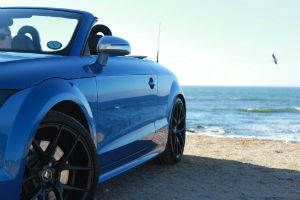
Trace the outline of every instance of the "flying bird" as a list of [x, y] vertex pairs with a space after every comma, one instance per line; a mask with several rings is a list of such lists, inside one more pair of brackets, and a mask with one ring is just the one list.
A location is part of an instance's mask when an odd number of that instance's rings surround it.
[[275, 64], [277, 64], [277, 60], [274, 54], [272, 54], [273, 60]]

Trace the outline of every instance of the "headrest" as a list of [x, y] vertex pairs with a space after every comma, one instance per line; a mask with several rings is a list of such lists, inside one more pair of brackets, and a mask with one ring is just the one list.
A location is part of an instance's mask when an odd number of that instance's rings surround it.
[[100, 32], [101, 33], [103, 33], [103, 35], [108, 35], [112, 36], [112, 32], [111, 31], [108, 27], [104, 25], [98, 24], [99, 25], [95, 25], [92, 29], [90, 33], [90, 35], [95, 35]]
[[111, 37], [112, 33], [111, 31], [107, 26], [99, 24], [93, 27], [90, 33], [90, 35], [88, 39], [88, 43], [90, 50], [90, 54], [93, 55], [98, 55], [97, 45], [99, 40], [101, 39], [102, 35], [97, 35], [97, 33], [103, 33], [103, 35], [110, 35]]
[[41, 50], [40, 37], [38, 32], [34, 27], [30, 26], [24, 26], [20, 28], [17, 34], [20, 35], [25, 35], [27, 33], [31, 35], [33, 42], [33, 44], [35, 48], [35, 50]]
[[88, 39], [88, 43], [90, 51], [90, 54], [93, 55], [98, 55], [97, 45], [99, 40], [100, 40], [102, 36], [100, 35], [90, 35]]
[[32, 40], [27, 36], [25, 35], [18, 35], [14, 36], [11, 42], [11, 48], [13, 49], [30, 50], [35, 50]]

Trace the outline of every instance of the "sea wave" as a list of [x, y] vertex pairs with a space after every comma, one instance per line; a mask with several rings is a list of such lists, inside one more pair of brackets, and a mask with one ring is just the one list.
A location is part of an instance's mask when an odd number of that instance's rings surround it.
[[254, 135], [240, 134], [232, 132], [230, 132], [226, 133], [225, 129], [223, 129], [219, 127], [213, 127], [213, 129], [219, 128], [220, 131], [204, 130], [204, 131], [192, 129], [188, 129], [188, 130], [186, 133], [189, 135], [204, 135], [216, 137], [220, 137], [239, 138], [244, 138], [261, 139], [270, 140], [281, 141], [285, 142], [294, 143], [295, 142], [300, 143], [300, 134], [289, 133], [285, 134], [267, 135], [269, 134], [263, 135]]
[[226, 132], [224, 128], [220, 127], [211, 127], [203, 126], [205, 127], [198, 129], [200, 128], [194, 129], [188, 128], [187, 130], [188, 134], [196, 134], [203, 133], [214, 136], [217, 135], [224, 135]]
[[261, 113], [276, 113], [291, 112], [300, 112], [300, 108], [296, 107], [294, 108], [283, 108], [279, 109], [269, 108], [255, 108], [242, 109], [240, 110], [248, 112]]

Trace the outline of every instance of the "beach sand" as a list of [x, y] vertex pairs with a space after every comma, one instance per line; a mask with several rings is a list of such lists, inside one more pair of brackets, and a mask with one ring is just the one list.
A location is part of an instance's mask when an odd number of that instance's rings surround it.
[[277, 141], [215, 137], [199, 135], [187, 135], [184, 153], [181, 162], [175, 165], [159, 165], [151, 161], [119, 177], [99, 186], [96, 195], [96, 199], [135, 199], [139, 200], [146, 199], [164, 199], [168, 200], [179, 199], [260, 199], [268, 200], [287, 199], [300, 199], [300, 143], [289, 143]]

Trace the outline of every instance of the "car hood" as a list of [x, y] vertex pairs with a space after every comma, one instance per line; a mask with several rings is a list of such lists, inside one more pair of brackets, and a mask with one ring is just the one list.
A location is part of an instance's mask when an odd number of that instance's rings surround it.
[[58, 78], [69, 79], [94, 76], [85, 69], [87, 65], [79, 56], [60, 56], [40, 54], [21, 53], [5, 52], [6, 53], [0, 52], [0, 89], [21, 89], [35, 85], [47, 79], [54, 78]]

